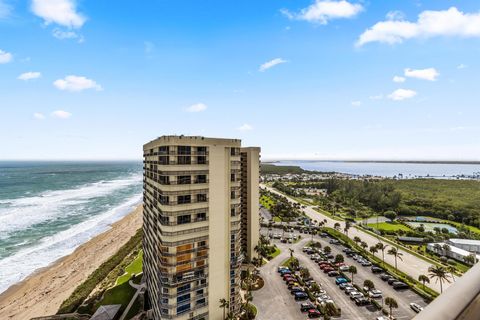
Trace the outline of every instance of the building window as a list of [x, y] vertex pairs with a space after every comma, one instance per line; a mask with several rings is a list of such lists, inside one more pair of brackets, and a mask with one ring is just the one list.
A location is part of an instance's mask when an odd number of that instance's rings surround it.
[[198, 305], [202, 305], [205, 304], [206, 301], [205, 298], [203, 298], [196, 301], [197, 306]]
[[191, 164], [191, 157], [189, 156], [178, 156], [177, 159], [178, 164], [183, 165]]
[[236, 181], [236, 177], [235, 174], [232, 173], [231, 176], [231, 182], [235, 182]]
[[191, 285], [189, 284], [184, 285], [179, 287], [178, 286], [177, 293], [180, 293], [188, 291], [191, 289]]
[[205, 221], [206, 219], [206, 213], [204, 212], [200, 213], [199, 212], [196, 216], [196, 220], [199, 221]]
[[191, 300], [190, 299], [190, 295], [191, 296], [189, 292], [188, 294], [182, 295], [177, 297], [177, 303], [181, 303], [187, 301]]
[[181, 306], [177, 307], [177, 314], [181, 314], [190, 310], [190, 304], [188, 304]]
[[235, 191], [231, 191], [231, 199], [235, 199], [236, 197]]
[[208, 163], [206, 161], [206, 156], [198, 156], [197, 159], [197, 164], [204, 164]]
[[159, 156], [159, 164], [162, 165], [168, 165], [169, 163], [169, 156]]
[[162, 155], [167, 155], [169, 152], [169, 147], [167, 146], [163, 146], [159, 147], [159, 154]]
[[234, 217], [236, 214], [235, 208], [231, 208], [231, 217]]
[[197, 147], [197, 154], [200, 155], [206, 155], [207, 147], [203, 146], [204, 147]]
[[206, 202], [207, 200], [207, 195], [205, 194], [197, 194], [197, 202]]
[[191, 195], [184, 195], [182, 196], [178, 196], [177, 200], [178, 204], [186, 204], [191, 203]]
[[164, 205], [168, 205], [169, 203], [169, 196], [160, 195], [159, 200], [160, 203]]
[[177, 176], [177, 183], [180, 184], [191, 184], [191, 176]]
[[196, 178], [195, 182], [201, 184], [201, 183], [205, 183], [207, 182], [207, 178], [206, 175], [197, 175]]
[[163, 185], [169, 185], [170, 183], [169, 176], [164, 176], [160, 175], [159, 178], [159, 183]]
[[183, 216], [178, 216], [177, 220], [177, 224], [181, 225], [182, 224], [190, 223], [191, 221], [191, 216], [189, 215], [181, 215]]
[[178, 145], [177, 150], [178, 155], [190, 155], [191, 153], [191, 147], [189, 146], [179, 146]]
[[197, 243], [197, 247], [202, 247], [206, 246], [206, 241], [201, 241]]

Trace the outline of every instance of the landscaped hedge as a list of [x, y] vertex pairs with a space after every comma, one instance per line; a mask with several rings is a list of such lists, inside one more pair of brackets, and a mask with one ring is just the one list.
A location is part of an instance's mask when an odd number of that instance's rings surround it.
[[143, 231], [139, 229], [134, 236], [132, 236], [126, 244], [118, 250], [119, 251], [106, 261], [88, 277], [86, 281], [79, 285], [70, 296], [63, 302], [58, 311], [57, 314], [73, 313], [83, 302], [88, 296], [103, 279], [119, 264], [141, 243]]

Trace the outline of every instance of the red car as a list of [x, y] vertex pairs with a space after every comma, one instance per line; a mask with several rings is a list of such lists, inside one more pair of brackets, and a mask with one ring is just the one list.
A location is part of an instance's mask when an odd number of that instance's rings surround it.
[[324, 273], [328, 273], [335, 270], [333, 269], [335, 268], [329, 267], [324, 269], [323, 270]]
[[321, 266], [320, 264], [320, 269], [322, 269], [322, 270], [326, 268], [330, 268], [333, 267], [329, 264], [322, 264]]
[[308, 318], [317, 318], [321, 317], [322, 314], [316, 309], [310, 309], [308, 312]]
[[293, 280], [295, 279], [291, 276], [284, 276], [283, 280], [286, 281]]

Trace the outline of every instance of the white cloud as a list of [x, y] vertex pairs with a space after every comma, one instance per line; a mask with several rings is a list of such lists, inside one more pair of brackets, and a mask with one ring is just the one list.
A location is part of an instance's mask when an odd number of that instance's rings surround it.
[[392, 82], [401, 83], [402, 83], [406, 81], [406, 78], [404, 77], [398, 76], [394, 76], [392, 80], [394, 81]]
[[259, 68], [259, 71], [262, 72], [263, 72], [277, 65], [282, 64], [287, 62], [287, 61], [281, 58], [278, 58], [271, 60], [262, 64]]
[[83, 36], [79, 35], [77, 32], [69, 30], [68, 31], [62, 30], [58, 28], [54, 28], [56, 29], [53, 29], [52, 34], [55, 38], [62, 40], [67, 39], [79, 39], [79, 42], [83, 42]]
[[290, 19], [303, 20], [310, 22], [326, 25], [330, 20], [344, 18], [353, 18], [363, 10], [363, 6], [359, 4], [354, 4], [344, 0], [339, 1], [323, 0], [316, 0], [313, 4], [303, 9], [298, 13], [292, 13], [284, 8], [281, 12]]
[[13, 11], [11, 6], [8, 4], [4, 2], [6, 1], [0, 0], [0, 19], [4, 19], [10, 17], [10, 16], [12, 12]]
[[407, 89], [397, 89], [389, 95], [388, 94], [388, 98], [395, 101], [399, 101], [415, 97], [418, 94], [415, 91]]
[[46, 118], [44, 114], [40, 113], [36, 112], [38, 113], [34, 113], [33, 115], [35, 119], [40, 120], [44, 120]]
[[20, 74], [17, 79], [26, 81], [39, 78], [41, 77], [41, 73], [39, 72], [28, 72], [24, 73]]
[[439, 73], [435, 68], [419, 69], [416, 70], [408, 68], [404, 70], [404, 76], [414, 78], [431, 81], [436, 81], [439, 75]]
[[187, 108], [186, 109], [187, 112], [193, 112], [191, 113], [198, 112], [202, 112], [206, 110], [207, 109], [207, 105], [203, 103], [198, 103], [193, 105], [192, 105]]
[[381, 94], [377, 94], [379, 95], [374, 95], [369, 97], [370, 100], [379, 100], [383, 99], [383, 95]]
[[360, 101], [352, 101], [351, 104], [353, 106], [358, 107], [362, 105], [362, 102]]
[[394, 10], [396, 11], [391, 11], [387, 13], [386, 18], [388, 20], [404, 20], [405, 16], [405, 15], [402, 11]]
[[89, 89], [93, 89], [99, 91], [103, 90], [103, 88], [93, 80], [87, 78], [82, 76], [69, 75], [62, 79], [57, 80], [53, 83], [56, 88], [60, 90], [64, 90], [73, 92], [77, 92]]
[[72, 115], [72, 114], [66, 111], [62, 110], [58, 110], [53, 112], [52, 111], [52, 116], [56, 118], [63, 119], [67, 119], [71, 117]]
[[253, 127], [251, 125], [247, 124], [244, 124], [238, 128], [238, 130], [243, 131], [249, 131], [253, 130]]
[[77, 12], [76, 7], [76, 0], [32, 0], [32, 9], [33, 13], [43, 19], [47, 25], [53, 23], [66, 27], [71, 28], [78, 28], [82, 27], [86, 20], [85, 16]]
[[13, 58], [13, 55], [11, 53], [7, 52], [4, 51], [0, 49], [0, 64], [5, 64], [11, 62]]
[[464, 64], [461, 64], [457, 66], [457, 69], [464, 69], [468, 67], [468, 66]]
[[392, 20], [382, 21], [377, 23], [360, 35], [355, 46], [360, 46], [372, 42], [378, 42], [392, 44], [401, 43], [405, 40], [415, 38], [429, 38], [439, 36], [476, 37], [480, 37], [480, 13], [463, 13], [454, 7], [452, 7], [447, 10], [439, 11], [424, 11], [420, 13], [416, 22], [411, 22], [403, 20]]

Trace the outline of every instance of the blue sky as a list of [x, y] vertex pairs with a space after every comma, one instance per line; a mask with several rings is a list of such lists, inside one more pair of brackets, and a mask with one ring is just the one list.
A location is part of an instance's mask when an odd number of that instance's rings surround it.
[[479, 87], [480, 57], [480, 5], [479, 1], [409, 0], [402, 1], [316, 0], [206, 1], [135, 1], [54, 0], [0, 0], [0, 159], [141, 159], [142, 144], [163, 134], [183, 134], [242, 138], [245, 144], [262, 146], [264, 159], [391, 159], [414, 160], [480, 160], [480, 92]]

